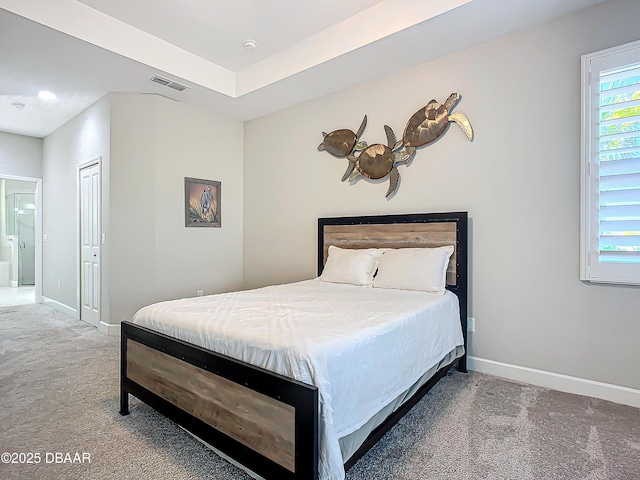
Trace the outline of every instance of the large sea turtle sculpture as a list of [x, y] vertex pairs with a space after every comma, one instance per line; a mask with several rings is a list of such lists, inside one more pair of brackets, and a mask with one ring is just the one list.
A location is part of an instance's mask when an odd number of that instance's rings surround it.
[[459, 125], [470, 141], [473, 137], [473, 130], [466, 116], [461, 113], [450, 113], [460, 99], [459, 93], [452, 93], [443, 105], [432, 99], [426, 106], [414, 114], [408, 122], [405, 128], [402, 142], [405, 147], [420, 147], [428, 144], [434, 141], [444, 133], [449, 122], [453, 121]]
[[375, 144], [369, 146], [361, 152], [359, 156], [351, 155], [349, 158], [351, 171], [348, 169], [343, 178], [343, 182], [348, 177], [349, 181], [353, 181], [360, 176], [375, 180], [390, 176], [390, 184], [386, 196], [387, 198], [394, 193], [399, 183], [399, 174], [397, 166], [401, 164], [405, 164], [410, 161], [412, 153], [402, 149], [403, 145], [402, 141], [396, 141], [396, 137], [391, 127], [385, 125], [384, 127], [387, 137], [387, 145]]
[[[328, 133], [323, 132], [324, 141], [317, 147], [318, 151], [325, 151], [339, 158], [350, 157], [354, 152], [363, 150], [367, 148], [367, 143], [359, 140], [366, 127], [368, 117], [364, 115], [361, 125], [356, 133], [348, 129], [341, 129]], [[343, 176], [342, 181], [346, 180], [353, 169], [353, 162], [350, 158], [347, 170]]]
[[323, 132], [324, 140], [318, 147], [318, 151], [326, 151], [339, 158], [347, 158], [349, 163], [342, 180], [353, 180], [360, 176], [375, 180], [390, 176], [390, 183], [386, 198], [394, 193], [399, 183], [399, 174], [397, 166], [409, 163], [413, 157], [417, 148], [432, 143], [446, 132], [449, 122], [455, 122], [460, 126], [470, 141], [473, 139], [473, 131], [468, 119], [463, 113], [450, 113], [462, 97], [457, 93], [452, 93], [442, 105], [434, 99], [429, 102], [425, 107], [414, 113], [407, 123], [401, 141], [397, 141], [392, 129], [388, 125], [384, 126], [387, 137], [387, 145], [375, 144], [368, 146], [366, 142], [359, 140], [366, 126], [367, 120], [366, 114], [357, 133], [347, 129], [337, 130], [327, 134]]

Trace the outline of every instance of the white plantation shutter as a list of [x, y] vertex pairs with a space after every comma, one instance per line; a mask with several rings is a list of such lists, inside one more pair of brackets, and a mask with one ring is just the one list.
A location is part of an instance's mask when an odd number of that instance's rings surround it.
[[583, 110], [582, 249], [581, 279], [589, 281], [615, 283], [640, 284], [640, 41], [630, 44], [583, 56]]

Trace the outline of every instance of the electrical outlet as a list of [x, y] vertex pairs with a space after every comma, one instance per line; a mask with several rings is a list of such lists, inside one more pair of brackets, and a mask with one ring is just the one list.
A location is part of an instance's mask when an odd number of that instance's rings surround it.
[[57, 284], [57, 289], [60, 290], [61, 290], [61, 280], [59, 280]]
[[468, 317], [467, 322], [467, 331], [470, 332], [475, 332], [475, 318], [472, 317]]
[[202, 290], [198, 290], [197, 292], [197, 296], [202, 296], [204, 295], [204, 291]]

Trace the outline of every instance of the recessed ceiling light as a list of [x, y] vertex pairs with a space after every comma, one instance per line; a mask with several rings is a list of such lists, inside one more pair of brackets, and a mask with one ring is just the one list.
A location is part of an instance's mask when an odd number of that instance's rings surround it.
[[249, 39], [251, 40], [246, 40], [244, 43], [244, 48], [247, 50], [251, 50], [256, 48], [257, 46], [257, 42], [254, 40]]
[[17, 109], [23, 109], [27, 106], [24, 103], [16, 101], [17, 102], [13, 102], [12, 105], [13, 106]]
[[51, 92], [47, 91], [40, 91], [38, 95], [39, 98], [43, 100], [50, 101], [52, 101], [56, 99], [57, 98], [55, 94]]

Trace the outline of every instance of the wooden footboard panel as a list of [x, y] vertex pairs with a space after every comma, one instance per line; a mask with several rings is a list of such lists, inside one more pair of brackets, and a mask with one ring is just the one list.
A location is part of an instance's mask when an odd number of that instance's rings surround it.
[[318, 400], [317, 388], [201, 348], [134, 324], [123, 321], [121, 343], [121, 414], [128, 414], [128, 393], [132, 394], [175, 421], [200, 438], [263, 477], [302, 480], [315, 480], [317, 476]]

